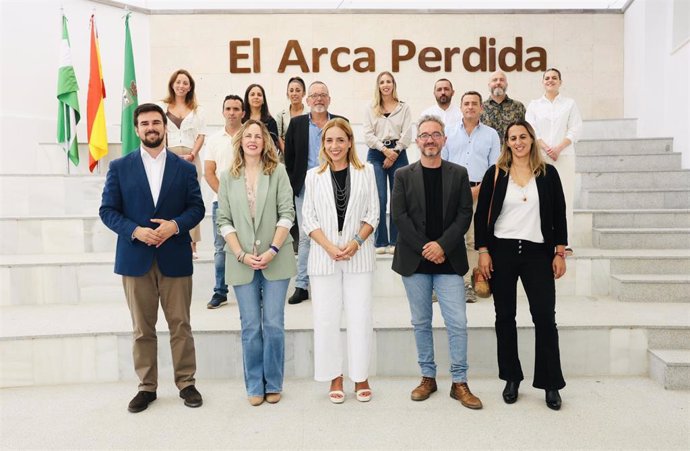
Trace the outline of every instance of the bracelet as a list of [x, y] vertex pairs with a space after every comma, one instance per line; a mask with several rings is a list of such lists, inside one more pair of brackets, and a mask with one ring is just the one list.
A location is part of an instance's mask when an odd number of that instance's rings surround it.
[[489, 250], [487, 249], [483, 250], [479, 250], [478, 253], [479, 254], [489, 254]]
[[566, 256], [565, 252], [555, 252], [555, 256], [559, 256], [563, 258], [564, 260], [566, 257]]
[[360, 237], [358, 233], [356, 233], [353, 239], [357, 242], [358, 246], [358, 248], [362, 245], [363, 245], [365, 240], [364, 239]]
[[242, 263], [245, 256], [246, 256], [246, 252], [243, 251], [238, 254], [237, 259], [238, 262]]
[[278, 254], [278, 253], [280, 249], [276, 246], [273, 244], [271, 244], [269, 248], [269, 250], [273, 251], [274, 254]]

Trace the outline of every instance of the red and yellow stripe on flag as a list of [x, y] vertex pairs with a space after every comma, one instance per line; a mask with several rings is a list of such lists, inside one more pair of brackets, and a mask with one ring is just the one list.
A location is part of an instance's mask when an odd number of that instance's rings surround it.
[[108, 145], [104, 106], [104, 100], [106, 96], [105, 87], [103, 79], [98, 38], [95, 23], [95, 16], [92, 14], [90, 22], [91, 31], [90, 54], [90, 74], [88, 86], [87, 101], [87, 131], [89, 146], [89, 168], [92, 173], [99, 160], [108, 154]]

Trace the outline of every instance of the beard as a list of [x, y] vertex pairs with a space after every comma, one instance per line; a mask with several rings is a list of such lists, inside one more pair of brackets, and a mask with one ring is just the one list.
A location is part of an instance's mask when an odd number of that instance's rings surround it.
[[497, 87], [493, 89], [491, 93], [493, 96], [500, 97], [506, 94], [506, 90], [500, 87]]
[[439, 104], [445, 105], [449, 103], [451, 99], [449, 96], [445, 95], [441, 95], [437, 100]]
[[327, 111], [327, 107], [324, 105], [313, 105], [315, 106], [311, 107], [311, 111], [313, 111], [317, 113], [323, 113]]
[[150, 132], [144, 136], [141, 140], [142, 144], [148, 148], [155, 148], [160, 146], [163, 142], [164, 136], [156, 132]]
[[442, 149], [436, 146], [430, 146], [426, 147], [423, 147], [421, 151], [424, 156], [427, 157], [434, 157], [440, 154], [440, 153]]

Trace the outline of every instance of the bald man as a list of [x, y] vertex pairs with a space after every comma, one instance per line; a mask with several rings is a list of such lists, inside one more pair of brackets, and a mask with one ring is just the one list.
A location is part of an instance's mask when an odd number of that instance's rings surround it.
[[488, 85], [490, 92], [490, 98], [483, 102], [483, 111], [481, 115], [481, 122], [486, 125], [494, 129], [498, 132], [501, 144], [503, 144], [504, 136], [507, 127], [510, 123], [524, 119], [525, 115], [525, 108], [521, 102], [508, 98], [507, 91], [508, 84], [506, 74], [500, 71], [491, 73]]

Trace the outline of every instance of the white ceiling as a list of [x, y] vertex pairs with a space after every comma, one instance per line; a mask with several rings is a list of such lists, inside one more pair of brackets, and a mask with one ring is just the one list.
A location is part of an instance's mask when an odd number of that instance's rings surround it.
[[358, 0], [305, 0], [287, 1], [265, 0], [127, 0], [120, 1], [107, 0], [95, 0], [103, 3], [125, 5], [155, 12], [197, 10], [262, 10], [266, 9], [275, 10], [383, 10], [387, 9], [402, 10], [455, 10], [459, 11], [468, 10], [520, 10], [524, 11], [535, 10], [594, 10], [616, 12], [620, 12], [633, 0], [458, 0], [454, 1], [418, 0], [390, 0], [386, 1]]

